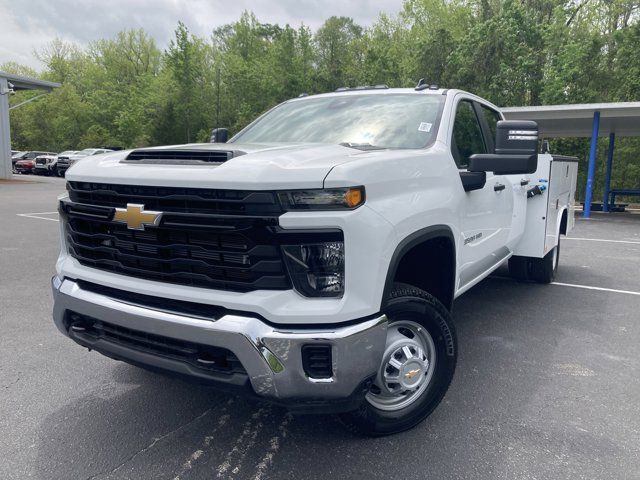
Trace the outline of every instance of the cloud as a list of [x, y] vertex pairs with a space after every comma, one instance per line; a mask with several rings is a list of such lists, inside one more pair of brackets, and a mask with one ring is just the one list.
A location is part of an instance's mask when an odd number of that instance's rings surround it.
[[43, 67], [33, 54], [57, 36], [66, 41], [85, 45], [98, 39], [113, 37], [118, 31], [131, 28], [144, 28], [164, 49], [172, 36], [178, 21], [185, 23], [192, 32], [198, 35], [207, 36], [217, 27], [237, 20], [244, 10], [253, 11], [261, 22], [298, 26], [302, 23], [316, 29], [331, 15], [353, 17], [360, 25], [371, 25], [381, 13], [396, 14], [401, 8], [402, 0], [189, 0], [112, 0], [108, 2], [93, 0], [0, 0], [0, 62], [15, 61], [36, 68]]

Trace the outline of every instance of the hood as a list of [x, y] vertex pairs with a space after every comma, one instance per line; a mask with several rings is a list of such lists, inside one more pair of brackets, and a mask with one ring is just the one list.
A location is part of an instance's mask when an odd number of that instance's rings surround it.
[[85, 157], [70, 168], [67, 174], [68, 180], [107, 183], [234, 189], [254, 189], [259, 190], [297, 188], [322, 188], [324, 179], [334, 166], [362, 158], [372, 153], [339, 145], [321, 144], [309, 144], [265, 145], [229, 143], [225, 144], [195, 144], [137, 149], [151, 152], [166, 151], [233, 151], [233, 157], [221, 163], [201, 164], [191, 164], [177, 160], [170, 163], [150, 163], [136, 164], [124, 161], [133, 150], [121, 151]]
[[73, 161], [76, 161], [83, 158], [87, 157], [89, 155], [85, 154], [80, 155], [78, 154], [69, 154], [71, 155], [66, 155], [59, 157], [62, 158], [66, 158]]

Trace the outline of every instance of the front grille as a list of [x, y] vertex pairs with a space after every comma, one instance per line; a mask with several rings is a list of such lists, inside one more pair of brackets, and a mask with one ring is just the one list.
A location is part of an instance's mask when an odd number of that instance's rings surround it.
[[210, 346], [130, 329], [74, 312], [68, 311], [65, 318], [65, 324], [72, 337], [88, 338], [94, 341], [100, 340], [155, 355], [169, 358], [187, 363], [204, 370], [227, 374], [241, 373], [247, 374], [239, 359], [228, 349]]
[[127, 203], [134, 203], [143, 204], [146, 209], [166, 212], [197, 213], [209, 214], [278, 216], [284, 212], [273, 192], [212, 189], [166, 187], [127, 185], [119, 185], [79, 182], [67, 182], [67, 187], [71, 202], [113, 207], [125, 207]]
[[[68, 182], [70, 201], [61, 202], [60, 208], [65, 227], [66, 239], [70, 254], [85, 266], [146, 279], [177, 284], [241, 292], [263, 289], [282, 290], [291, 288], [281, 256], [277, 215], [282, 211], [273, 192], [265, 192], [137, 186]], [[128, 203], [143, 204], [145, 209], [164, 212], [160, 224], [156, 227], [147, 226], [145, 230], [132, 230], [122, 223], [112, 221], [116, 207], [126, 207]]]

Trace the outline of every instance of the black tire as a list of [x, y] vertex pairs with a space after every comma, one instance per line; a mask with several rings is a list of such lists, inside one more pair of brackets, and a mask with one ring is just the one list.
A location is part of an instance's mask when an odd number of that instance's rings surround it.
[[520, 256], [513, 256], [509, 259], [508, 264], [509, 272], [512, 277], [513, 278], [518, 281], [524, 282], [529, 280], [529, 258]]
[[553, 282], [558, 268], [560, 253], [560, 236], [558, 236], [558, 244], [542, 258], [530, 258], [529, 278], [535, 282], [546, 284]]
[[389, 411], [378, 409], [365, 399], [358, 410], [340, 415], [341, 420], [350, 431], [369, 436], [381, 436], [393, 434], [412, 428], [429, 416], [443, 398], [453, 378], [457, 359], [457, 339], [454, 326], [449, 311], [432, 295], [411, 285], [396, 283], [390, 295], [384, 312], [392, 323], [399, 320], [409, 320], [419, 324], [427, 330], [433, 340], [436, 354], [435, 369], [427, 387], [414, 402], [399, 410]]

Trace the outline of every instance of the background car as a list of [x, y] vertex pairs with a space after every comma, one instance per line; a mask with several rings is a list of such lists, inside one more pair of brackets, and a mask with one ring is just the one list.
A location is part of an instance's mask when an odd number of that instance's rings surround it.
[[53, 152], [35, 151], [26, 151], [24, 152], [18, 152], [18, 154], [12, 156], [12, 168], [15, 173], [16, 169], [16, 163], [21, 160], [35, 160], [35, 158], [41, 155], [57, 155]]
[[23, 159], [17, 161], [14, 166], [14, 172], [22, 174], [30, 174], [34, 172], [35, 166], [35, 159]]
[[33, 169], [33, 173], [40, 175], [49, 175], [53, 174], [53, 169], [55, 166], [55, 162], [57, 158], [57, 155], [41, 155], [35, 158], [35, 164]]
[[61, 156], [64, 157], [68, 157], [75, 154], [79, 153], [79, 151], [71, 150], [66, 150], [57, 154], [55, 159], [50, 163], [49, 168], [50, 171], [52, 175], [61, 176], [61, 175], [58, 171], [57, 164], [58, 160]]
[[102, 148], [87, 148], [76, 153], [72, 155], [64, 155], [60, 154], [58, 157], [56, 166], [57, 170], [59, 176], [64, 176], [66, 170], [79, 160], [85, 157], [110, 152], [114, 150]]

